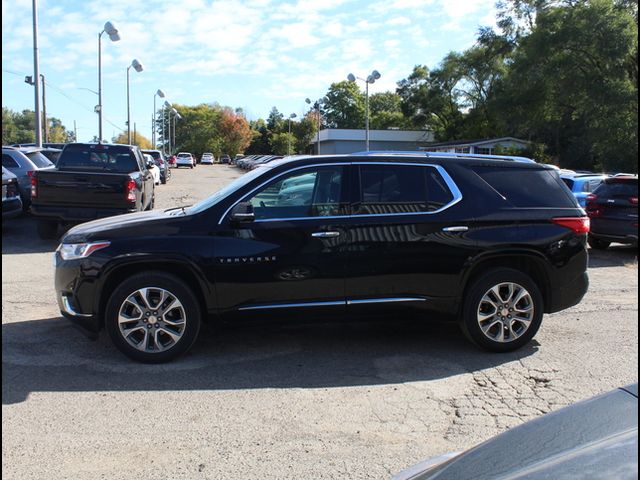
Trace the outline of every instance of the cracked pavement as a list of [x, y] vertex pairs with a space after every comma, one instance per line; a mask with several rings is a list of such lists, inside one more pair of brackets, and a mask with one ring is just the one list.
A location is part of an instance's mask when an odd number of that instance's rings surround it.
[[[427, 457], [465, 449], [546, 412], [638, 380], [638, 279], [636, 250], [622, 247], [590, 254], [590, 290], [581, 304], [566, 311], [546, 316], [535, 340], [517, 352], [499, 355], [481, 352], [468, 343], [455, 325], [420, 323], [397, 317], [365, 324], [332, 318], [322, 323], [282, 323], [207, 330], [190, 355], [168, 365], [141, 365], [128, 361], [102, 336], [96, 343], [88, 340], [59, 315], [54, 296], [52, 254], [57, 244], [38, 240], [32, 219], [25, 217], [3, 224], [2, 302], [3, 386], [2, 474], [12, 479], [119, 479], [326, 478], [383, 479]], [[175, 170], [171, 181], [157, 188], [157, 208], [190, 204], [224, 185], [240, 173], [232, 167], [219, 165]]]

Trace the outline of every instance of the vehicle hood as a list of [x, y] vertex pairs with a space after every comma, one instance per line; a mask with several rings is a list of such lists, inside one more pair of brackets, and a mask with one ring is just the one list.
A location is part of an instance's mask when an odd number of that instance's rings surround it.
[[616, 390], [573, 405], [521, 425], [506, 432], [433, 468], [428, 468], [417, 474], [413, 468], [406, 471], [407, 475], [400, 474], [393, 478], [400, 480], [455, 479], [465, 478], [514, 480], [519, 479], [556, 479], [595, 478], [638, 479], [638, 409], [636, 385]]
[[141, 226], [148, 227], [152, 224], [157, 223], [166, 223], [167, 219], [185, 215], [181, 209], [167, 209], [165, 210], [156, 210], [145, 212], [139, 212], [128, 214], [118, 215], [83, 223], [70, 229], [62, 239], [60, 243], [75, 243], [97, 239], [108, 239], [111, 235], [115, 235], [120, 231], [134, 229]]

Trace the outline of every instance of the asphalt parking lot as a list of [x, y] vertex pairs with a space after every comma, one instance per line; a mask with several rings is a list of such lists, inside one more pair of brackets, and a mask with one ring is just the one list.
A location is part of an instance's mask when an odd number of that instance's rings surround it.
[[[423, 323], [396, 318], [370, 323], [334, 318], [320, 324], [298, 325], [294, 322], [207, 330], [190, 354], [165, 366], [136, 364], [121, 355], [104, 335], [96, 342], [87, 339], [59, 315], [54, 295], [52, 253], [58, 244], [38, 239], [33, 219], [26, 216], [2, 224], [2, 404], [2, 473], [11, 479], [97, 479], [358, 478], [384, 479], [424, 458], [467, 448], [509, 428], [555, 409], [638, 380], [638, 274], [636, 249], [616, 245], [606, 252], [590, 252], [590, 291], [580, 305], [555, 315], [547, 315], [534, 341], [519, 352], [490, 355], [471, 346], [455, 326]], [[234, 166], [199, 166], [195, 169], [174, 169], [170, 183], [157, 187], [156, 209], [194, 203], [241, 174]]]

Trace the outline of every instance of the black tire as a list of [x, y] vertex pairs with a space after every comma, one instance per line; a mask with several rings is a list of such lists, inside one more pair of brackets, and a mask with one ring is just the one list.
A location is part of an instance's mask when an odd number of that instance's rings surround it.
[[164, 177], [162, 177], [161, 180], [161, 184], [166, 184], [167, 180], [166, 176]]
[[47, 240], [56, 238], [57, 233], [58, 229], [58, 222], [54, 220], [37, 220], [37, 232], [40, 238]]
[[589, 235], [588, 239], [588, 243], [591, 248], [599, 250], [604, 250], [608, 248], [610, 246], [611, 242], [599, 239], [593, 236]]
[[[533, 280], [527, 275], [515, 270], [507, 268], [496, 268], [475, 279], [466, 292], [460, 324], [465, 336], [479, 347], [494, 352], [507, 352], [516, 350], [526, 344], [534, 337], [541, 325], [544, 309], [544, 301], [539, 288]], [[495, 313], [489, 318], [483, 321], [487, 334], [480, 326], [482, 310], [485, 309], [484, 315], [491, 315], [491, 310], [486, 307], [500, 302], [490, 302], [494, 296], [490, 292], [491, 288], [503, 285], [497, 290], [506, 299], [509, 292], [509, 284], [515, 285], [514, 290], [519, 287], [529, 295], [514, 304], [509, 301], [504, 301], [500, 309], [496, 308]], [[528, 322], [517, 319], [517, 314], [508, 308], [519, 308], [523, 310], [530, 305], [534, 311], [521, 314], [523, 319], [527, 318]], [[511, 331], [506, 325], [511, 324]], [[502, 334], [502, 341], [498, 340]], [[488, 300], [485, 294], [489, 295]]]
[[[199, 303], [189, 287], [182, 280], [168, 273], [153, 271], [135, 275], [123, 281], [112, 293], [107, 303], [105, 314], [105, 327], [115, 346], [128, 357], [144, 363], [162, 363], [172, 360], [188, 351], [197, 339], [201, 324], [201, 311]], [[121, 308], [124, 314], [131, 310], [133, 303], [124, 301], [143, 288], [149, 288], [149, 304], [160, 312], [158, 305], [152, 306], [153, 295], [159, 295], [159, 289], [165, 290], [179, 302], [180, 306], [171, 308], [152, 324], [148, 319], [157, 319], [150, 310], [132, 310], [140, 314], [140, 321], [135, 324], [130, 323], [130, 333], [125, 337], [118, 320]], [[164, 323], [164, 318], [169, 315], [174, 315], [174, 320], [182, 318], [184, 322], [181, 330], [175, 329], [170, 324]], [[145, 332], [155, 332], [155, 338], [160, 338], [161, 350], [151, 336], [145, 333], [143, 339], [139, 337]], [[175, 340], [164, 332], [167, 328], [180, 337]], [[133, 344], [139, 339], [138, 348]], [[123, 323], [123, 329], [127, 329], [127, 324]], [[148, 338], [146, 345], [141, 344]], [[162, 341], [167, 341], [167, 345], [163, 345]]]

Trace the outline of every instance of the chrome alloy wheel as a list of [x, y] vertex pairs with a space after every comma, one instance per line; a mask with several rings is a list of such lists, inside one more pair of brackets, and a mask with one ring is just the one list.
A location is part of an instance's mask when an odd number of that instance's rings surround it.
[[128, 296], [121, 305], [118, 312], [118, 324], [121, 335], [131, 346], [143, 352], [155, 353], [164, 351], [174, 346], [183, 336], [187, 320], [185, 310], [179, 299], [169, 291], [159, 287], [146, 287], [137, 290]]
[[531, 294], [519, 284], [509, 282], [498, 284], [490, 288], [483, 296], [479, 304], [477, 312], [477, 321], [483, 334], [491, 340], [501, 343], [511, 342], [524, 334], [528, 329], [534, 317], [534, 304]]

